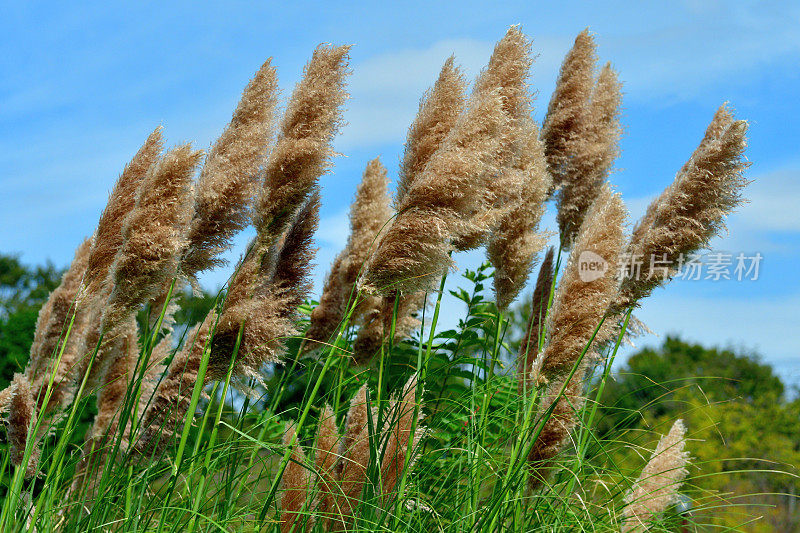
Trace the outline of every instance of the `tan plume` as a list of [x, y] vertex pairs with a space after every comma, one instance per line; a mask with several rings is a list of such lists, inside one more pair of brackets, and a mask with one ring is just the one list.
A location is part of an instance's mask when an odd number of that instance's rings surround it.
[[526, 391], [532, 392], [538, 384], [532, 381], [531, 376], [534, 361], [538, 354], [544, 333], [544, 325], [548, 310], [549, 301], [555, 276], [554, 253], [554, 248], [550, 246], [540, 267], [531, 301], [530, 317], [527, 329], [521, 342], [517, 362], [517, 372], [518, 390], [521, 394]]
[[310, 61], [306, 64], [303, 77], [294, 89], [281, 123], [278, 137], [262, 172], [263, 188], [255, 206], [255, 220], [262, 247], [266, 250], [280, 236], [296, 211], [317, 183], [319, 178], [330, 167], [330, 159], [334, 154], [331, 143], [342, 123], [342, 107], [347, 96], [344, 86], [345, 77], [348, 73], [349, 46], [320, 45], [314, 52]]
[[284, 432], [283, 443], [286, 447], [293, 446], [289, 462], [284, 470], [281, 480], [282, 491], [279, 502], [279, 506], [281, 510], [281, 533], [305, 531], [312, 522], [309, 511], [309, 501], [310, 483], [307, 459], [305, 454], [296, 439], [296, 430], [293, 424], [289, 424]]
[[21, 374], [15, 374], [12, 383], [12, 391], [8, 408], [9, 412], [7, 421], [10, 458], [11, 463], [17, 467], [23, 467], [25, 471], [25, 477], [31, 477], [35, 474], [38, 467], [40, 449], [36, 441], [30, 444], [31, 450], [26, 464], [22, 464], [25, 459], [26, 448], [32, 436], [37, 417], [37, 411], [30, 384], [25, 376]]
[[[627, 214], [621, 198], [606, 184], [602, 188], [583, 225], [570, 254], [566, 267], [555, 294], [546, 325], [546, 345], [534, 364], [534, 372], [540, 381], [547, 381], [558, 375], [568, 373], [576, 363], [608, 311], [617, 290], [617, 267], [623, 244], [623, 227]], [[594, 271], [588, 271], [585, 266], [590, 263], [596, 264]], [[593, 346], [598, 346], [605, 339], [595, 338]], [[585, 357], [591, 358], [593, 353], [591, 348]]]
[[524, 286], [532, 268], [536, 255], [546, 243], [546, 235], [537, 229], [545, 208], [544, 204], [550, 184], [550, 177], [546, 170], [541, 143], [538, 138], [538, 131], [533, 120], [527, 116], [520, 120], [512, 132], [512, 137], [515, 147], [511, 160], [504, 170], [509, 174], [516, 174], [521, 181], [519, 196], [514, 203], [512, 208], [505, 213], [490, 236], [486, 254], [495, 268], [493, 283], [498, 307], [503, 310], [514, 300]]
[[[72, 262], [62, 278], [60, 284], [49, 296], [47, 301], [40, 311], [30, 352], [30, 358], [25, 371], [25, 375], [33, 391], [41, 416], [46, 417], [52, 410], [60, 408], [69, 397], [72, 373], [78, 357], [78, 350], [86, 317], [82, 286], [87, 268], [92, 243], [91, 239], [85, 239], [77, 249]], [[51, 377], [52, 387], [48, 404], [44, 404]], [[61, 357], [58, 361], [60, 351]]]
[[439, 150], [434, 153], [423, 170], [398, 206], [398, 213], [392, 225], [384, 233], [368, 268], [366, 286], [386, 294], [398, 289], [408, 293], [433, 289], [437, 279], [453, 264], [448, 254], [461, 236], [487, 233], [495, 221], [491, 215], [481, 218], [474, 215], [489, 211], [486, 192], [488, 182], [495, 173], [497, 157], [503, 145], [504, 130], [508, 123], [499, 91], [473, 95], [466, 111], [462, 114]]
[[268, 150], [268, 145], [273, 133], [274, 112], [277, 100], [277, 76], [271, 60], [267, 60], [248, 84], [229, 124], [210, 149], [197, 182], [194, 203], [194, 213], [188, 231], [188, 247], [182, 259], [181, 272], [191, 279], [197, 273], [222, 264], [219, 254], [230, 247], [233, 236], [247, 226], [251, 219], [251, 207], [257, 184], [259, 168]]
[[154, 165], [160, 156], [163, 146], [161, 127], [157, 127], [148, 137], [143, 145], [127, 165], [117, 181], [99, 221], [94, 237], [86, 274], [86, 282], [90, 293], [97, 294], [102, 285], [107, 283], [107, 278], [123, 241], [122, 231], [125, 220], [136, 204], [138, 190], [145, 178], [150, 167]]
[[558, 195], [558, 210], [557, 215], [562, 245], [569, 246], [578, 232], [587, 212], [607, 178], [615, 160], [619, 153], [619, 140], [622, 131], [619, 121], [621, 98], [621, 86], [613, 69], [607, 64], [600, 72], [591, 94], [591, 100], [586, 102], [587, 109], [584, 115], [583, 125], [575, 131], [568, 145], [570, 158], [564, 165], [563, 177]]
[[568, 164], [572, 157], [572, 145], [583, 131], [587, 110], [586, 103], [590, 100], [593, 83], [593, 72], [596, 61], [596, 46], [593, 39], [587, 28], [577, 35], [573, 46], [567, 54], [562, 64], [543, 124], [541, 133], [549, 170], [553, 179], [553, 189], [560, 187], [568, 178]]
[[377, 158], [368, 163], [350, 211], [350, 224], [351, 230], [346, 246], [336, 258], [326, 279], [319, 304], [312, 313], [310, 326], [306, 333], [306, 338], [313, 341], [324, 342], [328, 341], [340, 325], [348, 310], [348, 304], [357, 304], [351, 315], [351, 323], [358, 323], [363, 316], [370, 313], [379, 304], [374, 297], [361, 296], [356, 303], [357, 292], [355, 289], [358, 278], [376, 244], [376, 240], [381, 229], [389, 222], [392, 215], [389, 204], [387, 171]]
[[636, 227], [627, 249], [625, 271], [619, 294], [614, 303], [614, 312], [621, 313], [651, 293], [654, 289], [668, 280], [676, 273], [681, 259], [686, 260], [690, 254], [707, 245], [712, 238], [724, 231], [724, 218], [742, 202], [741, 191], [748, 183], [743, 174], [749, 165], [745, 159], [747, 121], [733, 120], [730, 111], [724, 106], [718, 110], [701, 143], [667, 189], [653, 201]]
[[382, 482], [381, 486], [383, 500], [387, 501], [396, 497], [395, 489], [404, 471], [413, 467], [413, 458], [417, 450], [417, 445], [425, 433], [420, 423], [422, 416], [421, 406], [417, 402], [417, 396], [422, 397], [422, 390], [418, 391], [418, 385], [416, 377], [412, 376], [405, 384], [397, 399], [391, 402], [388, 411], [388, 418], [384, 424], [383, 433], [388, 435], [381, 465]]
[[630, 491], [625, 497], [626, 505], [623, 512], [622, 532], [643, 532], [649, 529], [649, 524], [661, 514], [668, 507], [676, 503], [679, 489], [688, 472], [689, 453], [684, 450], [686, 442], [685, 438], [686, 430], [682, 420], [676, 420], [668, 434], [661, 438], [651, 457]]
[[407, 193], [431, 157], [439, 148], [455, 124], [465, 105], [465, 97], [466, 81], [460, 69], [455, 63], [455, 59], [452, 55], [445, 62], [433, 87], [424, 94], [421, 100], [418, 112], [408, 132], [395, 197], [395, 207], [399, 206]]

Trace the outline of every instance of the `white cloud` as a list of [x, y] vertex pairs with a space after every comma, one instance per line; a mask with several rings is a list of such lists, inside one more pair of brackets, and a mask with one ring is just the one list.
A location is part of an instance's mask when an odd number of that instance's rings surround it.
[[749, 202], [741, 208], [738, 218], [744, 223], [751, 227], [766, 231], [781, 231], [800, 232], [800, 214], [797, 209], [800, 204], [800, 169], [791, 168], [777, 171], [753, 178], [753, 182], [747, 187], [746, 194]]
[[704, 89], [723, 80], [737, 83], [758, 68], [778, 61], [795, 58], [800, 54], [800, 27], [797, 23], [800, 12], [798, 5], [778, 4], [774, 2], [724, 2], [695, 4], [691, 5], [688, 13], [665, 13], [664, 22], [656, 26], [635, 24], [622, 28], [611, 28], [600, 35], [600, 55], [613, 61], [621, 72], [627, 92], [639, 98], [658, 100], [666, 96], [679, 99], [693, 98]]
[[[423, 94], [435, 81], [444, 62], [450, 55], [454, 55], [457, 63], [462, 67], [468, 81], [472, 81], [489, 60], [495, 42], [470, 39], [449, 39], [435, 42], [426, 48], [407, 49], [375, 56], [355, 65], [349, 87], [352, 96], [345, 117], [349, 126], [344, 129], [338, 143], [339, 149], [348, 150], [355, 146], [374, 145], [384, 143], [400, 143], [404, 140], [407, 129], [418, 109], [419, 101]], [[538, 56], [533, 68], [533, 87], [541, 91], [543, 86], [553, 85], [564, 50], [569, 46], [570, 38], [565, 36], [556, 38], [544, 37], [534, 39], [534, 51]]]

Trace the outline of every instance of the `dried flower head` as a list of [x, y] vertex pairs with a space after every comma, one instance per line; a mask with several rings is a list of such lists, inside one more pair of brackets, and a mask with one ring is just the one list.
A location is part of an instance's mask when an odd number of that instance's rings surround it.
[[518, 390], [521, 394], [526, 391], [531, 391], [538, 385], [530, 379], [534, 361], [539, 352], [540, 345], [544, 332], [543, 327], [547, 313], [549, 301], [555, 275], [554, 254], [554, 248], [550, 246], [541, 265], [532, 297], [529, 324], [521, 343], [517, 361], [517, 372]]
[[538, 184], [525, 183], [528, 177], [519, 167], [522, 162], [517, 156], [525, 157], [526, 163], [537, 154], [524, 154], [524, 150], [538, 149], [541, 156], [538, 139], [530, 139], [536, 127], [530, 117], [532, 100], [529, 85], [529, 71], [533, 62], [530, 40], [523, 34], [518, 26], [511, 26], [504, 37], [496, 44], [487, 66], [483, 69], [475, 83], [473, 96], [488, 95], [496, 91], [501, 97], [503, 110], [507, 119], [506, 134], [495, 161], [498, 170], [484, 182], [483, 189], [475, 192], [484, 196], [483, 208], [473, 212], [474, 226], [470, 232], [460, 235], [454, 241], [455, 248], [459, 250], [475, 249], [484, 243], [489, 236], [489, 230], [494, 229], [491, 225], [487, 228], [482, 221], [493, 220], [502, 224], [502, 219], [508, 216], [511, 206], [519, 205], [523, 200], [521, 196], [524, 185], [532, 185], [538, 189]]
[[[496, 221], [488, 212], [486, 192], [488, 182], [495, 173], [497, 157], [503, 145], [504, 130], [508, 123], [499, 91], [489, 93], [473, 95], [466, 111], [462, 114], [439, 150], [434, 153], [399, 205], [399, 211], [391, 226], [384, 233], [368, 268], [366, 286], [372, 290], [388, 293], [397, 289], [410, 293], [434, 288], [437, 278], [453, 264], [448, 254], [454, 247], [453, 243], [463, 236], [487, 233]], [[479, 213], [487, 213], [486, 217], [475, 217]]]
[[204, 351], [210, 349], [210, 343], [217, 319], [216, 313], [212, 311], [205, 318], [203, 322], [192, 328], [186, 335], [185, 344], [176, 352], [163, 377], [158, 383], [152, 396], [144, 405], [140, 404], [139, 409], [143, 412], [141, 425], [142, 431], [135, 443], [135, 448], [141, 458], [150, 458], [154, 453], [162, 451], [170, 442], [176, 430], [187, 414], [193, 389], [198, 378]]
[[[304, 302], [311, 290], [310, 273], [315, 250], [312, 246], [314, 233], [318, 227], [319, 193], [314, 191], [301, 208], [282, 239], [282, 245], [274, 260], [274, 265], [270, 272], [263, 272], [258, 269], [261, 261], [245, 259], [245, 270], [256, 275], [247, 274], [240, 279], [251, 291], [248, 299], [239, 300], [235, 293], [232, 305], [226, 301], [214, 338], [209, 366], [209, 379], [217, 379], [224, 376], [228, 368], [240, 327], [242, 327], [242, 339], [234, 369], [235, 375], [257, 377], [262, 364], [281, 361], [284, 340], [297, 334], [295, 325], [298, 307]], [[251, 254], [254, 259], [259, 254]], [[231, 292], [236, 292], [232, 286]]]
[[596, 61], [596, 46], [592, 37], [587, 28], [576, 37], [574, 44], [563, 61], [542, 128], [542, 137], [549, 170], [553, 178], [552, 189], [560, 187], [567, 179], [567, 166], [572, 157], [572, 143], [583, 133], [587, 108], [586, 103], [590, 100], [593, 83], [593, 72]]
[[[97, 394], [97, 412], [90, 435], [93, 438], [99, 438], [116, 433], [126, 395], [132, 379], [135, 366], [139, 357], [138, 328], [135, 318], [131, 316], [119, 325], [113, 336], [113, 340], [109, 343], [114, 355], [104, 376], [102, 384]], [[129, 426], [122, 431], [127, 434]]]
[[123, 242], [123, 228], [125, 220], [135, 206], [139, 189], [149, 170], [160, 157], [163, 146], [161, 127], [157, 127], [148, 137], [143, 145], [124, 169], [109, 197], [108, 203], [102, 214], [93, 238], [92, 250], [88, 262], [86, 277], [89, 293], [96, 294], [102, 285], [107, 283], [107, 277]]
[[[31, 437], [36, 421], [36, 406], [30, 385], [26, 377], [21, 374], [15, 374], [12, 383], [13, 391], [10, 398], [8, 420], [8, 440], [10, 451], [10, 459], [12, 464], [17, 467], [22, 467], [28, 442]], [[40, 452], [38, 444], [34, 442], [27, 462], [24, 466], [25, 472], [25, 477], [32, 477], [37, 471]]]
[[503, 215], [490, 237], [486, 253], [495, 268], [493, 283], [498, 307], [503, 310], [514, 300], [524, 286], [530, 273], [536, 255], [546, 242], [546, 235], [538, 231], [538, 225], [545, 208], [544, 204], [550, 184], [550, 178], [546, 170], [542, 147], [538, 137], [538, 131], [533, 120], [526, 116], [512, 129], [512, 141], [516, 145], [510, 161], [504, 171], [509, 174], [514, 174], [523, 182], [519, 194], [511, 209]]
[[677, 420], [667, 435], [661, 438], [649, 461], [643, 469], [639, 477], [625, 498], [626, 506], [623, 513], [622, 532], [643, 532], [649, 529], [649, 523], [655, 519], [668, 507], [676, 503], [679, 489], [688, 472], [686, 467], [689, 460], [689, 453], [684, 450], [686, 442], [685, 438], [686, 430], [682, 420]]
[[[649, 206], [646, 213], [635, 229], [626, 254], [629, 260], [619, 294], [614, 303], [614, 312], [620, 313], [651, 293], [655, 288], [669, 280], [677, 271], [678, 260], [707, 245], [712, 238], [724, 231], [724, 218], [742, 202], [741, 191], [748, 183], [743, 174], [748, 165], [745, 159], [747, 121], [734, 119], [724, 105], [717, 113], [700, 145], [669, 187]], [[638, 268], [633, 264], [637, 257], [641, 260]]]
[[[86, 271], [92, 243], [91, 239], [86, 239], [78, 247], [72, 262], [62, 277], [61, 283], [50, 295], [39, 313], [30, 352], [30, 358], [24, 374], [32, 388], [42, 417], [63, 404], [68, 397], [73, 368], [76, 363], [77, 351], [86, 317], [85, 309], [80, 301], [82, 293], [81, 289]], [[43, 405], [51, 376], [53, 381], [50, 397], [47, 405]], [[61, 357], [57, 368], [53, 368], [62, 349]]]
[[[567, 373], [573, 368], [604, 318], [616, 293], [618, 284], [616, 277], [618, 258], [622, 249], [623, 233], [626, 211], [620, 196], [612, 192], [609, 186], [605, 184], [591, 209], [575, 243], [563, 275], [556, 291], [546, 325], [546, 346], [534, 364], [534, 372], [540, 381], [547, 381], [556, 376]], [[589, 264], [596, 265], [594, 270], [586, 269]], [[603, 340], [595, 338], [594, 342], [599, 344]], [[592, 351], [587, 351], [587, 357], [591, 356]]]
[[418, 113], [408, 131], [404, 154], [401, 164], [395, 199], [395, 207], [399, 206], [407, 193], [431, 157], [439, 148], [455, 124], [465, 105], [465, 97], [466, 81], [460, 69], [455, 63], [455, 58], [452, 56], [445, 61], [435, 85], [425, 93], [421, 100]]
[[373, 310], [378, 302], [376, 298], [362, 297], [356, 302], [357, 293], [355, 287], [363, 268], [375, 246], [379, 232], [389, 221], [392, 215], [389, 204], [387, 171], [377, 158], [368, 163], [350, 211], [350, 222], [351, 232], [345, 247], [336, 258], [326, 279], [319, 304], [312, 313], [310, 326], [306, 333], [306, 339], [321, 342], [328, 341], [340, 325], [347, 313], [349, 304], [356, 304], [350, 318], [352, 323], [357, 323], [366, 314]]
[[185, 229], [190, 217], [192, 177], [203, 153], [194, 150], [187, 144], [173, 149], [149, 169], [138, 190], [135, 205], [122, 225], [122, 244], [109, 273], [114, 285], [103, 315], [103, 330], [109, 330], [125, 316], [136, 311], [137, 307], [151, 298], [158, 296], [160, 290], [176, 273], [179, 259], [179, 255], [185, 244]]
[[209, 151], [197, 182], [194, 203], [194, 213], [188, 229], [188, 247], [183, 256], [181, 267], [183, 274], [193, 280], [194, 274], [224, 263], [218, 256], [230, 246], [232, 237], [247, 226], [251, 219], [251, 206], [257, 183], [258, 171], [263, 159], [266, 155], [273, 132], [274, 113], [277, 100], [277, 76], [271, 60], [267, 60], [246, 87], [230, 122]]
[[294, 89], [281, 123], [279, 135], [262, 172], [263, 188], [255, 206], [255, 221], [259, 236], [265, 251], [280, 236], [295, 213], [317, 183], [318, 179], [330, 167], [330, 159], [334, 154], [331, 143], [342, 122], [341, 116], [343, 104], [347, 97], [344, 87], [345, 76], [348, 72], [349, 46], [320, 45], [314, 52], [312, 57], [305, 67], [303, 77]]
[[[385, 296], [375, 297], [375, 303], [370, 305], [368, 311], [363, 314], [361, 327], [353, 344], [353, 358], [356, 364], [364, 364], [370, 360], [390, 338], [396, 343], [407, 337], [421, 325], [418, 315], [425, 305], [427, 296], [425, 292], [416, 292], [405, 294], [396, 291]], [[390, 335], [394, 322], [394, 337]]]
[[618, 142], [621, 135], [621, 127], [619, 121], [621, 98], [621, 86], [613, 69], [607, 64], [600, 72], [591, 94], [591, 100], [586, 102], [587, 109], [584, 115], [582, 127], [574, 132], [574, 136], [567, 145], [570, 158], [564, 165], [563, 177], [558, 195], [558, 208], [557, 217], [563, 245], [569, 246], [583, 223], [584, 217], [606, 179], [619, 152]]
[[529, 488], [533, 489], [544, 484], [548, 477], [553, 471], [554, 465], [553, 461], [569, 442], [570, 436], [578, 421], [578, 413], [581, 409], [585, 401], [583, 388], [586, 375], [587, 364], [584, 360], [576, 370], [571, 379], [567, 380], [570, 375], [561, 375], [548, 383], [543, 397], [539, 405], [539, 420], [543, 425], [528, 456], [528, 465], [530, 469]]
[[281, 532], [286, 533], [293, 531], [304, 531], [311, 521], [310, 517], [303, 516], [308, 512], [308, 506], [310, 487], [310, 483], [306, 456], [296, 439], [296, 427], [290, 423], [284, 432], [283, 441], [284, 446], [292, 448], [290, 460], [283, 473], [281, 480], [282, 491], [279, 502], [279, 506], [281, 510]]
[[314, 461], [317, 478], [317, 488], [320, 492], [319, 501], [319, 515], [325, 517], [333, 516], [335, 512], [335, 496], [338, 490], [338, 479], [339, 450], [341, 439], [337, 425], [335, 414], [327, 404], [320, 414], [317, 436], [314, 449]]
[[367, 474], [370, 460], [369, 419], [372, 415], [367, 404], [367, 389], [365, 384], [359, 390], [351, 401], [346, 420], [344, 437], [341, 442], [340, 453], [341, 457], [340, 490], [337, 494], [336, 507], [346, 517], [352, 515], [360, 500]]

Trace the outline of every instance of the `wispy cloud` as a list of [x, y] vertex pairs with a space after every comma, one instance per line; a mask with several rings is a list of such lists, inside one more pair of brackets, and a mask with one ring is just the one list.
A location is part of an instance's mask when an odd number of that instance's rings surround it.
[[[693, 2], [685, 2], [686, 11], [677, 16], [665, 17], [666, 22], [654, 27], [637, 23], [603, 34], [600, 39], [602, 56], [610, 57], [621, 71], [626, 90], [632, 97], [653, 102], [665, 99], [682, 100], [694, 97], [707, 88], [722, 83], [739, 84], [755, 71], [780, 61], [796, 61], [800, 53], [800, 6], [783, 2]], [[622, 19], [638, 16], [634, 10]]]

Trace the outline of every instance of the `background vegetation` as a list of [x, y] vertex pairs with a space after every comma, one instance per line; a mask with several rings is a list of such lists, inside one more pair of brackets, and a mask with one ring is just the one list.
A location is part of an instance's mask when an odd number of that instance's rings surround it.
[[[649, 457], [656, 433], [664, 433], [674, 419], [683, 418], [689, 428], [690, 477], [682, 491], [694, 505], [691, 523], [752, 531], [797, 531], [800, 527], [796, 496], [800, 490], [797, 467], [800, 462], [800, 399], [757, 354], [702, 346], [668, 335], [658, 348], [643, 348], [617, 367], [605, 387], [596, 428], [596, 441], [587, 449], [587, 463], [597, 470], [583, 481], [608, 479], [612, 474], [597, 465], [614, 464], [619, 472], [635, 477]], [[429, 452], [434, 449], [445, 450], [457, 445], [476, 413], [465, 400], [470, 365], [480, 365], [486, 344], [493, 344], [493, 304], [482, 299], [488, 270], [484, 269], [465, 273], [464, 288], [453, 292], [466, 303], [467, 312], [458, 330], [440, 332], [430, 368], [429, 426], [433, 428], [419, 467], [419, 492], [432, 494], [445, 477], [445, 467], [456, 458]], [[264, 417], [274, 423], [274, 412], [292, 419], [317, 371], [306, 358], [296, 358], [271, 372], [258, 402], [230, 392], [221, 412], [223, 421], [217, 440], [218, 462], [233, 461], [226, 471], [223, 467], [213, 485], [219, 490], [237, 488], [235, 470], [249, 464], [251, 477], [259, 479], [264, 491], [276, 469], [277, 457], [267, 454], [253, 462], [230, 446], [244, 431], [273, 446], [279, 445], [283, 424], [264, 424]], [[3, 388], [25, 365], [39, 307], [60, 278], [61, 271], [52, 265], [28, 266], [12, 255], [0, 255], [0, 341]], [[488, 406], [495, 414], [489, 427], [489, 441], [506, 439], [509, 429], [501, 424], [513, 405], [511, 361], [507, 358]], [[416, 339], [395, 347], [391, 365], [386, 370], [385, 391], [394, 390], [412, 372], [418, 344]], [[186, 292], [177, 296], [182, 309], [176, 316], [178, 330], [194, 324], [212, 308], [216, 295]], [[504, 339], [510, 349], [506, 354], [516, 353], [529, 305], [521, 304], [509, 311], [509, 322]], [[70, 443], [73, 465], [94, 412], [91, 402], [84, 402]], [[376, 374], [362, 369], [345, 369], [347, 388], [339, 396], [350, 397], [365, 379], [377, 388]], [[192, 432], [187, 447], [202, 457], [203, 445], [215, 430], [201, 417]], [[240, 511], [214, 509], [216, 517], [236, 521]], [[206, 418], [220, 405], [218, 393], [205, 407]], [[333, 380], [328, 380], [323, 398], [337, 398]], [[454, 518], [442, 509], [435, 509], [441, 525]], [[149, 480], [155, 491], [165, 482], [158, 474]], [[303, 442], [313, 443], [313, 430], [309, 430]], [[290, 342], [289, 354], [296, 354], [297, 345]], [[34, 494], [42, 490], [38, 481]]]

